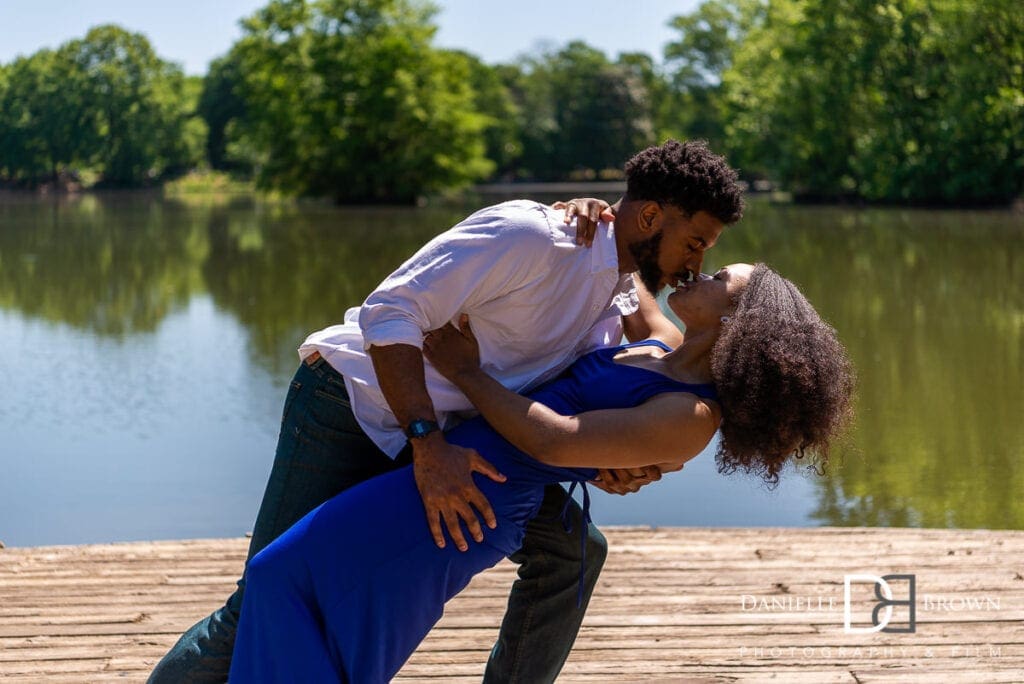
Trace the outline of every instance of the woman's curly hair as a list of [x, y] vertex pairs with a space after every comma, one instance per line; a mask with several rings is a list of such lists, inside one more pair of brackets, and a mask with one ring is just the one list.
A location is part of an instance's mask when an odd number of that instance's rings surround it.
[[738, 298], [737, 307], [712, 350], [712, 372], [723, 413], [720, 443], [716, 457], [719, 473], [730, 474], [737, 470], [761, 476], [771, 488], [778, 483], [779, 472], [791, 454], [799, 458], [810, 455], [812, 464], [823, 466], [827, 463], [830, 443], [849, 420], [854, 382], [852, 367], [834, 329], [823, 320], [797, 287], [764, 264], [756, 264], [746, 287]]

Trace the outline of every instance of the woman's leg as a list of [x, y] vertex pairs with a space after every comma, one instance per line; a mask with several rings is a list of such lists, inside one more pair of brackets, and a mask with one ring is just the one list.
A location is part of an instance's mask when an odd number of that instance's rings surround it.
[[[320, 681], [385, 682], [395, 674], [442, 615], [444, 602], [463, 588], [475, 574], [495, 564], [505, 554], [488, 544], [471, 544], [469, 552], [460, 552], [450, 543], [444, 550], [436, 547], [431, 538], [411, 467], [405, 467], [353, 487], [307, 515], [251, 561], [231, 675], [240, 682], [279, 681]], [[302, 640], [301, 652], [294, 644]]]
[[[342, 376], [321, 359], [309, 364], [300, 364], [286, 397], [276, 455], [255, 526], [249, 552], [250, 558], [315, 507], [347, 488], [398, 467], [362, 431], [351, 411]], [[248, 573], [238, 582], [238, 588], [225, 604], [190, 628], [155, 667], [148, 684], [221, 684], [227, 676]]]
[[307, 533], [312, 520], [311, 515], [302, 519], [284, 535], [250, 560], [246, 571], [247, 585], [231, 663], [229, 681], [241, 684], [280, 684], [314, 682], [347, 682], [344, 672], [330, 650], [312, 583], [302, 555], [295, 552], [296, 546]]

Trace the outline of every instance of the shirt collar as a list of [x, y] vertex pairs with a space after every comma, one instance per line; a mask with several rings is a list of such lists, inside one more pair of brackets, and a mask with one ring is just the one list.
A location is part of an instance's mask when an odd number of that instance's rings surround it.
[[615, 241], [614, 224], [599, 222], [592, 249], [591, 273], [612, 270], [618, 278], [618, 282], [610, 304], [618, 310], [621, 315], [626, 316], [636, 312], [639, 308], [639, 299], [632, 273], [619, 273], [618, 255]]

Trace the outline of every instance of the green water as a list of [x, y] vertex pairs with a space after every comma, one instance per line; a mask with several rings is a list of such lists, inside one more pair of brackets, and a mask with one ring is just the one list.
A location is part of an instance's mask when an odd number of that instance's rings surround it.
[[[241, 199], [231, 203], [186, 203], [139, 195], [59, 198], [0, 197], [0, 463], [0, 540], [14, 545], [240, 534], [250, 529], [271, 462], [284, 389], [297, 363], [296, 348], [308, 332], [336, 322], [418, 246], [475, 207], [342, 209], [319, 205], [264, 205]], [[746, 479], [716, 475], [710, 450], [677, 474], [635, 496], [598, 498], [594, 515], [599, 522], [668, 525], [839, 525], [1024, 528], [1024, 216], [1005, 212], [780, 207], [753, 201], [742, 224], [728, 228], [706, 266], [764, 259], [800, 285], [848, 345], [859, 377], [857, 419], [826, 478], [793, 471], [773, 493]]]

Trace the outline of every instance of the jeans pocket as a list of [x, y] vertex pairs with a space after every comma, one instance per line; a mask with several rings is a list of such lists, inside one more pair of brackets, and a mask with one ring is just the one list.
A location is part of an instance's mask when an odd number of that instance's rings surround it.
[[350, 402], [343, 387], [339, 388], [329, 383], [322, 383], [314, 389], [306, 406], [304, 419], [299, 435], [315, 441], [331, 441], [335, 439], [350, 437], [354, 435], [363, 436], [363, 432], [353, 414]]
[[328, 391], [323, 388], [317, 388], [314, 392], [315, 396], [326, 401], [334, 403], [343, 408], [351, 409], [351, 403], [347, 396], [340, 396], [337, 393]]

